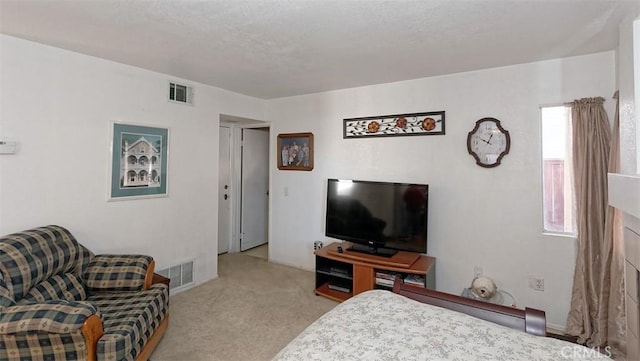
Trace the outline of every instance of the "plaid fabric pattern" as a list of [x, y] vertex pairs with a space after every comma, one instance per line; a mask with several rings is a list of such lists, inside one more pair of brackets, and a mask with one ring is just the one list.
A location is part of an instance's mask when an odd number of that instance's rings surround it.
[[61, 334], [29, 333], [5, 336], [0, 339], [0, 361], [45, 361], [62, 360], [66, 361], [77, 360], [87, 360], [87, 352], [83, 336], [80, 330], [66, 334]]
[[152, 257], [141, 255], [101, 255], [93, 257], [84, 276], [88, 293], [95, 292], [122, 291], [138, 291], [142, 289], [147, 270], [152, 260]]
[[98, 313], [96, 307], [87, 302], [82, 302], [59, 300], [52, 300], [44, 303], [40, 303], [24, 305], [18, 305], [10, 307], [0, 314], [0, 335], [34, 332], [38, 331], [52, 333], [69, 333], [81, 328], [86, 319], [92, 315]]
[[42, 282], [30, 290], [28, 294], [21, 300], [17, 303], [18, 305], [31, 303], [42, 302], [53, 300], [81, 301], [87, 298], [82, 279], [74, 274], [67, 273], [60, 275], [56, 275]]
[[97, 355], [99, 361], [133, 361], [137, 356], [142, 348], [164, 318], [168, 311], [168, 289], [165, 285], [155, 284], [148, 291], [119, 293], [103, 293], [90, 295], [88, 300], [100, 308], [103, 314], [103, 322], [104, 334], [97, 344]]
[[11, 306], [15, 304], [11, 293], [8, 289], [6, 284], [4, 281], [3, 276], [1, 271], [0, 273], [0, 312], [1, 312], [7, 307]]
[[0, 361], [42, 361], [87, 360], [87, 348], [81, 329], [87, 318], [95, 313], [103, 322], [104, 334], [97, 346], [98, 360], [119, 361], [133, 361], [168, 312], [168, 288], [163, 285], [155, 285], [146, 291], [141, 291], [147, 271], [152, 261], [151, 257], [138, 255], [128, 256], [103, 255], [97, 257], [75, 240], [68, 230], [58, 226], [48, 226], [0, 237]]
[[47, 226], [5, 236], [0, 239], [0, 269], [7, 289], [12, 296], [14, 302], [20, 301], [34, 286], [56, 274], [65, 273], [73, 273], [80, 276], [88, 264], [92, 255], [87, 249], [80, 245], [70, 233], [65, 228], [57, 226]]

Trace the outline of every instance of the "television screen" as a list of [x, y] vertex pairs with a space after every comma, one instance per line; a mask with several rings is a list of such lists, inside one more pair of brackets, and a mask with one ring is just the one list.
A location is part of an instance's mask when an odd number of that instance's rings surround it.
[[326, 236], [351, 242], [361, 246], [355, 246], [354, 251], [364, 252], [389, 256], [396, 252], [386, 250], [399, 250], [423, 253], [427, 251], [428, 188], [427, 184], [411, 184], [330, 179], [328, 180], [325, 231]]

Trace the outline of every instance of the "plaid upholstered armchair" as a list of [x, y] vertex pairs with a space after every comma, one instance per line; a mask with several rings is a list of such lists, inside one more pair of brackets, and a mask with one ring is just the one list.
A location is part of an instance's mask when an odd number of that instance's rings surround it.
[[160, 279], [154, 276], [154, 262], [151, 257], [140, 255], [95, 255], [78, 243], [68, 230], [58, 226], [48, 226], [0, 237], [0, 361], [45, 360], [78, 360], [123, 361], [146, 360], [168, 326], [168, 282], [153, 284]]

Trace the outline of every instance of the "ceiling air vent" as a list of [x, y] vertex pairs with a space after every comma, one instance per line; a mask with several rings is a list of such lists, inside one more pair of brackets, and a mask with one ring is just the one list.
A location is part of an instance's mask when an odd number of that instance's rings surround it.
[[169, 101], [179, 103], [188, 104], [193, 105], [193, 87], [172, 82], [169, 82]]

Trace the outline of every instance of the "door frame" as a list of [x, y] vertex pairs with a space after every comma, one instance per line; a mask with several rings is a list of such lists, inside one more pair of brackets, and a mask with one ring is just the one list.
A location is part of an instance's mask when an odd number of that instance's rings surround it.
[[[235, 253], [240, 252], [241, 209], [241, 199], [242, 195], [241, 188], [242, 158], [242, 129], [247, 128], [268, 128], [269, 136], [269, 142], [268, 146], [269, 158], [268, 170], [269, 174], [268, 190], [271, 195], [271, 174], [272, 170], [271, 151], [272, 146], [271, 127], [271, 122], [238, 117], [220, 114], [220, 122], [219, 126], [229, 127], [231, 131], [230, 149], [231, 165], [231, 176], [230, 192], [231, 202], [230, 206], [231, 218], [231, 240], [229, 248], [229, 253]], [[271, 237], [271, 201], [269, 197], [267, 214], [268, 234], [269, 240]]]
[[[229, 133], [229, 137], [227, 141], [229, 156], [226, 163], [228, 167], [226, 171], [228, 175], [227, 185], [228, 187], [224, 195], [228, 195], [229, 203], [228, 205], [229, 209], [228, 221], [229, 220], [228, 228], [229, 234], [228, 244], [226, 246], [226, 251], [221, 253], [220, 250], [222, 242], [220, 235], [220, 230], [221, 228], [220, 223], [221, 219], [220, 216], [222, 208], [221, 205], [221, 190], [219, 182], [217, 188], [218, 192], [217, 194], [218, 198], [218, 248], [217, 253], [218, 255], [231, 252], [231, 247], [233, 236], [233, 200], [234, 198], [233, 193], [234, 187], [232, 177], [233, 177], [232, 168], [232, 150], [233, 148], [232, 143], [233, 127], [228, 124], [221, 122], [219, 128], [219, 142], [222, 143], [222, 128], [228, 129]], [[218, 167], [219, 176], [218, 174], [218, 183], [220, 180], [220, 174], [222, 167], [221, 151], [218, 157], [219, 164]]]

